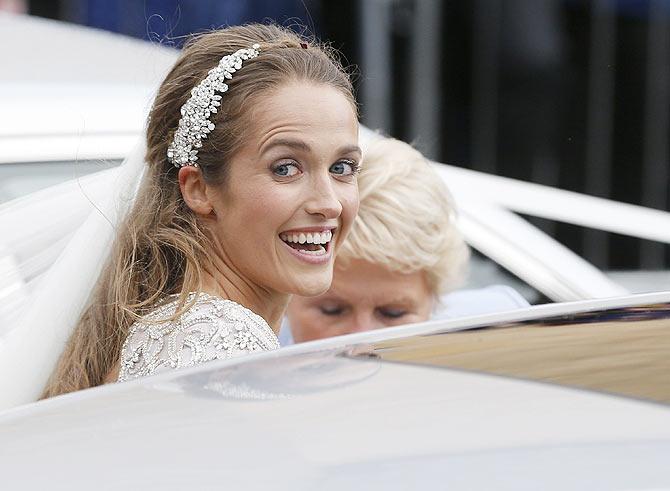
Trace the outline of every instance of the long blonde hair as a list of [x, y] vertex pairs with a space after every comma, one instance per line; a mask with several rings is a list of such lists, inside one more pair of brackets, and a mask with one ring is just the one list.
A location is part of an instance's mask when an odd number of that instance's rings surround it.
[[119, 227], [113, 248], [89, 301], [41, 397], [48, 397], [99, 385], [118, 362], [122, 345], [133, 322], [153, 308], [169, 294], [179, 294], [182, 308], [190, 291], [200, 291], [203, 268], [207, 265], [208, 234], [182, 199], [176, 169], [167, 161], [166, 152], [180, 118], [180, 108], [190, 96], [190, 92], [224, 56], [257, 43], [262, 47], [260, 56], [248, 61], [230, 82], [218, 113], [211, 118], [216, 127], [198, 151], [199, 166], [206, 182], [216, 184], [225, 182], [227, 161], [239, 149], [248, 124], [247, 111], [260, 95], [286, 82], [305, 81], [328, 85], [341, 91], [355, 105], [350, 79], [330, 48], [299, 36], [291, 31], [275, 25], [252, 24], [226, 28], [197, 36], [187, 43], [180, 57], [162, 84], [151, 110], [147, 128], [146, 172], [131, 210]]

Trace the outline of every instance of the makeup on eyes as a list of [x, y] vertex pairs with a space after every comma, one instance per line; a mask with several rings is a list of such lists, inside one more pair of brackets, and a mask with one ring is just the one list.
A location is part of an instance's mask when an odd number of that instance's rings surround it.
[[[300, 166], [296, 161], [292, 160], [282, 160], [272, 165], [271, 169], [274, 174], [279, 177], [292, 177], [299, 174], [302, 170]], [[286, 168], [288, 169], [293, 168], [294, 172], [292, 173], [282, 174], [277, 171], [282, 168]]]
[[360, 166], [356, 161], [349, 159], [341, 159], [331, 165], [329, 169], [332, 173], [336, 166], [344, 165], [349, 166], [350, 170], [346, 173], [335, 173], [339, 177], [345, 177], [354, 176], [358, 174]]
[[[293, 159], [280, 159], [270, 166], [272, 172], [279, 177], [291, 177], [303, 171], [301, 164], [297, 161]], [[348, 159], [342, 159], [337, 161], [329, 166], [329, 172], [333, 173], [337, 177], [348, 177], [358, 175], [361, 166], [354, 160]], [[277, 172], [279, 169], [293, 167], [296, 171], [292, 174], [281, 174]], [[348, 166], [350, 169], [339, 172], [335, 171], [336, 166]]]

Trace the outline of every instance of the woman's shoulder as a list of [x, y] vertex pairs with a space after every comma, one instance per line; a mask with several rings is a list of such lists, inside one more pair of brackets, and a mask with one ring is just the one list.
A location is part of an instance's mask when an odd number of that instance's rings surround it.
[[205, 293], [192, 293], [187, 298], [184, 312], [178, 313], [180, 303], [178, 298], [170, 299], [132, 325], [122, 348], [119, 381], [124, 381], [166, 370], [194, 366], [207, 361], [234, 357], [253, 352], [271, 350], [279, 347], [277, 337], [263, 318], [238, 303]]

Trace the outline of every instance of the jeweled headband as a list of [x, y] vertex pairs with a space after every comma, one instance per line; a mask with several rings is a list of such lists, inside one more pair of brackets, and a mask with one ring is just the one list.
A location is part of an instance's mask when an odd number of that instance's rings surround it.
[[198, 167], [197, 158], [198, 149], [202, 147], [202, 140], [216, 127], [209, 119], [212, 113], [216, 113], [222, 96], [216, 93], [224, 93], [229, 89], [225, 81], [232, 78], [232, 74], [241, 68], [243, 61], [258, 57], [260, 49], [259, 44], [255, 44], [250, 48], [240, 49], [232, 54], [224, 56], [215, 68], [210, 70], [206, 78], [191, 90], [191, 96], [181, 108], [181, 117], [172, 141], [167, 150], [167, 160], [176, 167], [182, 167], [188, 165]]

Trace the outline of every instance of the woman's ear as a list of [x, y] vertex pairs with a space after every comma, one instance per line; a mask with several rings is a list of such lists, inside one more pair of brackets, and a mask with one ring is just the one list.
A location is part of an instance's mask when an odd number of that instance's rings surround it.
[[207, 194], [207, 185], [204, 180], [201, 172], [199, 168], [192, 166], [184, 166], [179, 169], [178, 178], [182, 196], [185, 202], [193, 212], [199, 215], [204, 216], [210, 215], [213, 211], [213, 207]]

